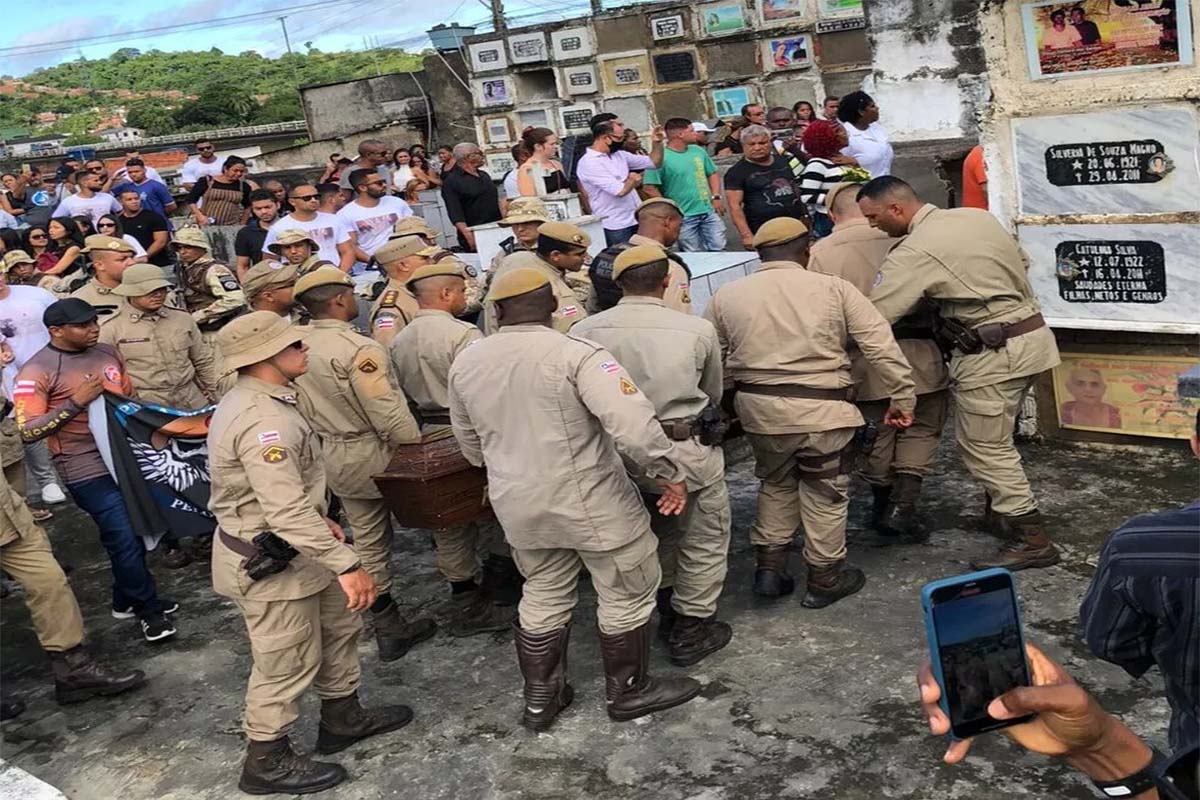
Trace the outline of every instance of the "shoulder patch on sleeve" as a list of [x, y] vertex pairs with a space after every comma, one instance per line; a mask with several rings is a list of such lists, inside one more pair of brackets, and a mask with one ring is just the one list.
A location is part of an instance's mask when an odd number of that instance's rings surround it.
[[369, 374], [376, 373], [379, 369], [379, 365], [374, 358], [368, 356], [359, 360], [356, 365], [358, 370], [364, 373]]
[[398, 291], [394, 290], [387, 290], [382, 296], [381, 301], [381, 305], [388, 306], [394, 306], [398, 297]]
[[620, 365], [615, 361], [605, 361], [599, 365], [601, 370], [608, 374], [617, 374], [621, 369]]
[[262, 451], [262, 457], [265, 462], [271, 464], [283, 462], [287, 459], [287, 452], [284, 447], [277, 445], [273, 445], [266, 448]]
[[621, 377], [619, 380], [620, 391], [626, 395], [633, 395], [638, 393], [639, 391], [635, 384], [626, 377]]
[[375, 322], [375, 328], [381, 330], [391, 329], [395, 327], [395, 317], [391, 316], [380, 316]]

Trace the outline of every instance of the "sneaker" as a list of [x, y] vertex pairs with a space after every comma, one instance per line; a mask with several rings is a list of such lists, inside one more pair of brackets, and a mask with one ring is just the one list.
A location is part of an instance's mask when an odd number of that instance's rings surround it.
[[55, 483], [48, 483], [41, 491], [41, 496], [44, 502], [51, 505], [65, 503], [67, 498], [61, 488]]
[[[132, 606], [130, 606], [122, 610], [114, 607], [111, 612], [112, 618], [121, 620], [131, 619], [137, 616]], [[177, 612], [179, 608], [178, 602], [165, 598], [160, 598], [160, 602], [163, 606], [162, 613], [167, 614], [173, 614]]]
[[141, 625], [145, 640], [149, 642], [157, 642], [174, 636], [177, 632], [173, 624], [165, 614], [152, 614], [141, 619]]

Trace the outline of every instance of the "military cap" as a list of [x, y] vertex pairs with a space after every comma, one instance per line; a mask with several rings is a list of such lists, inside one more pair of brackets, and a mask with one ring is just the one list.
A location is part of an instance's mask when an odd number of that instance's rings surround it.
[[571, 246], [586, 248], [590, 246], [591, 242], [590, 236], [581, 228], [570, 223], [555, 221], [551, 221], [542, 224], [538, 229], [539, 237], [544, 237]]
[[247, 301], [251, 300], [261, 292], [274, 287], [294, 284], [299, 276], [297, 266], [271, 259], [258, 262], [249, 269], [241, 283], [243, 292]]
[[551, 221], [545, 203], [536, 197], [520, 197], [512, 199], [509, 203], [506, 216], [497, 222], [502, 226], [509, 226], [521, 223], [535, 222], [544, 223]]
[[549, 284], [549, 280], [541, 271], [530, 268], [519, 268], [506, 272], [493, 282], [487, 297], [493, 301], [499, 301], [522, 295], [531, 292]]
[[294, 244], [305, 241], [309, 242], [314, 251], [319, 249], [320, 245], [307, 231], [300, 229], [288, 229], [280, 233], [275, 241], [266, 248], [276, 255], [280, 255], [283, 246]]
[[303, 338], [305, 332], [302, 327], [292, 325], [289, 319], [271, 311], [254, 311], [235, 318], [223, 327], [218, 334], [217, 341], [225, 369], [231, 371], [269, 359]]
[[406, 257], [417, 255], [427, 257], [431, 257], [441, 252], [440, 248], [427, 244], [419, 235], [410, 234], [405, 236], [392, 239], [377, 249], [374, 255], [376, 261], [381, 264], [392, 263]]
[[648, 265], [669, 259], [665, 249], [655, 245], [639, 245], [627, 249], [619, 253], [614, 261], [612, 268], [612, 279], [617, 279], [625, 270]]
[[68, 297], [57, 301], [46, 307], [43, 313], [42, 322], [45, 327], [87, 323], [99, 318], [97, 309], [85, 301], [79, 298]]
[[436, 242], [438, 234], [422, 217], [414, 215], [402, 218], [394, 224], [392, 234], [388, 237], [391, 239], [413, 235], [421, 236]]
[[200, 248], [209, 252], [211, 248], [203, 231], [196, 227], [184, 227], [175, 232], [174, 240], [170, 243], [173, 247], [184, 246], [188, 246]]
[[781, 217], [770, 220], [762, 225], [755, 234], [752, 242], [754, 247], [773, 246], [785, 244], [806, 235], [808, 231], [807, 227], [799, 220], [789, 217]]
[[23, 250], [14, 250], [5, 254], [3, 258], [3, 266], [6, 271], [11, 269], [21, 263], [35, 263], [35, 261], [28, 253]]
[[122, 239], [105, 235], [96, 234], [85, 237], [85, 247], [80, 251], [83, 253], [93, 253], [102, 251], [111, 252], [116, 252], [135, 253], [133, 247], [127, 242]]
[[637, 207], [635, 213], [635, 217], [640, 217], [641, 212], [646, 209], [656, 206], [668, 206], [683, 217], [683, 212], [675, 201], [665, 197], [651, 197], [641, 202]]
[[162, 268], [152, 264], [143, 263], [130, 266], [123, 273], [120, 284], [112, 289], [112, 293], [126, 297], [141, 297], [162, 288], [168, 288], [170, 284], [166, 278]]
[[457, 277], [465, 279], [467, 275], [464, 263], [453, 257], [447, 257], [436, 262], [419, 268], [414, 272], [405, 284], [405, 288], [411, 293], [415, 293], [415, 287], [416, 283], [427, 278], [443, 276]]
[[294, 285], [294, 293], [297, 297], [314, 288], [329, 285], [339, 285], [353, 288], [355, 284], [352, 278], [340, 269], [330, 266], [322, 266], [317, 269], [307, 273], [299, 278]]
[[859, 183], [854, 183], [840, 182], [832, 187], [827, 191], [824, 203], [826, 208], [832, 208], [836, 197], [845, 190], [853, 190], [855, 194], [862, 188], [863, 184]]

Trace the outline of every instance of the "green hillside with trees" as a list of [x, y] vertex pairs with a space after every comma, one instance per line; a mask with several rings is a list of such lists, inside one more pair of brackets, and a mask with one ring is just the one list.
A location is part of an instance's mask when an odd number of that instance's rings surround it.
[[[80, 93], [40, 92], [33, 96], [0, 95], [0, 128], [34, 128], [37, 114], [44, 112], [71, 115], [45, 130], [72, 135], [73, 143], [95, 139], [88, 134], [110, 108], [126, 107], [126, 123], [155, 135], [219, 127], [286, 121], [303, 118], [297, 89], [301, 86], [346, 80], [391, 72], [420, 70], [422, 56], [392, 49], [327, 53], [313, 48], [271, 60], [251, 50], [232, 56], [215, 47], [206, 51], [169, 52], [124, 48], [103, 59], [81, 59], [38, 70], [20, 79], [28, 84], [60, 91], [84, 90]], [[176, 90], [196, 99], [177, 99], [148, 96], [131, 99], [118, 98], [111, 93], [119, 89], [142, 93]]]

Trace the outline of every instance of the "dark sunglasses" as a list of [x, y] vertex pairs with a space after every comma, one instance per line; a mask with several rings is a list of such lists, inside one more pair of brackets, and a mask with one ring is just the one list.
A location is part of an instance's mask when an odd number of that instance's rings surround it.
[[109, 222], [99, 222], [96, 227], [99, 229], [110, 228], [116, 228], [116, 224]]
[[44, 232], [40, 234], [31, 234], [29, 237], [30, 240], [46, 239], [48, 237]]
[[318, 194], [313, 194], [309, 195], [294, 195], [290, 198], [295, 201], [310, 201], [319, 199], [320, 195]]

